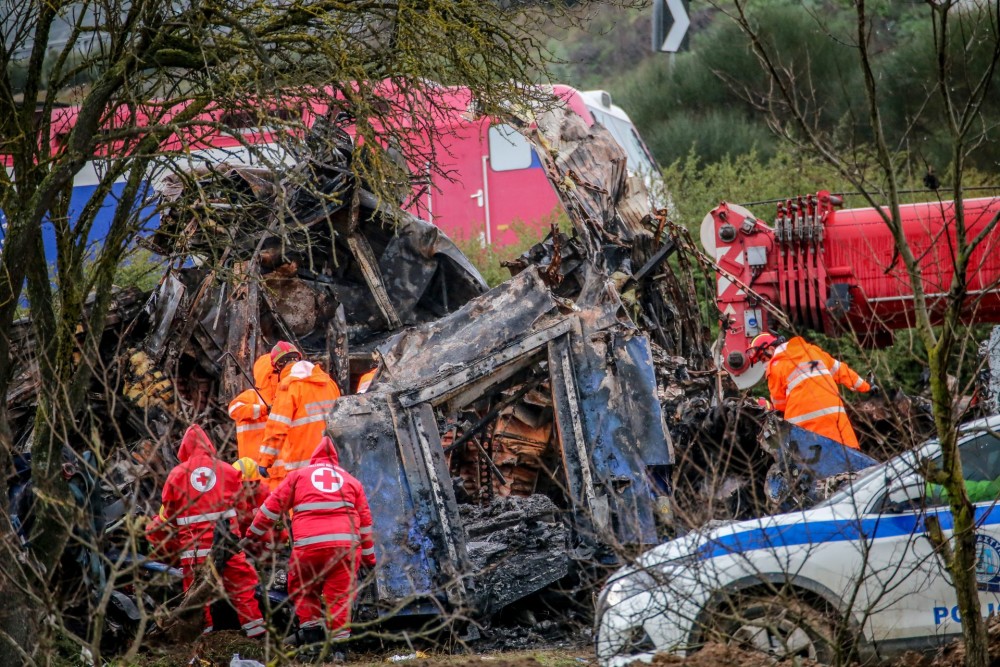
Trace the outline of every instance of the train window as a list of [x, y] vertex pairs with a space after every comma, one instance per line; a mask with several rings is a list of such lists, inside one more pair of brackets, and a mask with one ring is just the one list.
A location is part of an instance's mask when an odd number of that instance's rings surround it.
[[508, 125], [495, 125], [490, 127], [488, 131], [490, 164], [494, 171], [507, 171], [523, 169], [530, 167], [532, 162], [532, 148], [530, 143], [514, 128]]

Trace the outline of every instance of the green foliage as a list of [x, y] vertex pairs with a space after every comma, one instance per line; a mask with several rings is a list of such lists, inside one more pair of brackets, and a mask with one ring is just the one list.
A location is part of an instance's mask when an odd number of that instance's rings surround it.
[[[924, 394], [928, 391], [927, 370], [928, 352], [912, 328], [895, 331], [892, 345], [882, 349], [863, 348], [852, 335], [826, 336], [813, 332], [802, 332], [803, 336], [846, 363], [864, 377], [872, 376], [882, 389], [891, 395], [898, 390], [910, 395]], [[988, 339], [992, 325], [975, 325], [962, 328], [958, 338], [965, 342], [953, 352], [949, 361], [950, 372], [958, 382], [957, 394], [969, 394], [982, 362], [977, 353], [979, 342]]]
[[145, 249], [136, 247], [132, 249], [117, 268], [114, 283], [117, 287], [122, 288], [136, 287], [144, 291], [149, 291], [156, 287], [165, 270], [165, 263], [163, 258]]
[[650, 12], [647, 6], [623, 8], [613, 4], [594, 6], [585, 6], [578, 14], [581, 24], [546, 28], [549, 33], [546, 46], [553, 54], [555, 61], [549, 69], [553, 81], [569, 83], [580, 89], [605, 88], [612, 81], [621, 75], [623, 65], [631, 66], [649, 56]]
[[[672, 55], [652, 52], [649, 46], [649, 12], [596, 12], [589, 29], [556, 31], [548, 43], [564, 61], [552, 69], [558, 79], [579, 87], [604, 87], [627, 112], [661, 165], [684, 158], [692, 151], [707, 164], [754, 151], [766, 160], [777, 152], [777, 141], [766, 119], [766, 98], [774, 91], [741, 30], [716, 7], [692, 7], [691, 51]], [[871, 141], [857, 52], [853, 3], [828, 0], [813, 2], [769, 0], [750, 3], [751, 19], [784, 70], [782, 78], [795, 84], [796, 104], [843, 147], [863, 145]], [[886, 134], [891, 145], [907, 152], [920, 175], [928, 164], [940, 173], [952, 159], [942, 121], [940, 92], [935, 86], [934, 36], [929, 11], [923, 4], [882, 1], [868, 6], [874, 61]], [[989, 24], [968, 8], [953, 13], [952, 44], [957, 66], [952, 78], [957, 82], [954, 95], [960, 103], [987, 68], [994, 39]], [[973, 153], [972, 164], [989, 171], [1000, 170], [1000, 142], [984, 141]], [[1000, 87], [993, 85], [982, 125], [973, 131], [990, 133], [1000, 121]]]
[[487, 245], [476, 238], [468, 239], [455, 239], [456, 244], [475, 266], [491, 288], [496, 286], [510, 278], [510, 272], [502, 263], [514, 259], [545, 238], [554, 222], [561, 231], [568, 232], [570, 224], [565, 212], [558, 208], [548, 216], [530, 225], [520, 220], [516, 220], [511, 224], [517, 239], [513, 244], [501, 247]]
[[[662, 58], [652, 59], [611, 88], [648, 142], [655, 156], [662, 162], [670, 162], [685, 155], [694, 145], [698, 155], [709, 163], [756, 149], [767, 157], [773, 153], [775, 142], [758, 108], [770, 88], [765, 75], [743, 34], [736, 25], [717, 14], [692, 39], [693, 51], [676, 55], [672, 68]], [[861, 101], [853, 94], [813, 96], [813, 90], [828, 91], [858, 90], [859, 69], [851, 64], [855, 54], [829, 35], [841, 37], [849, 29], [842, 15], [834, 13], [820, 23], [811, 9], [799, 3], [775, 2], [755, 6], [755, 20], [760, 25], [766, 42], [775, 46], [791, 77], [802, 86], [800, 105], [821, 117], [831, 128], [854, 114], [852, 107]]]
[[[950, 138], [943, 120], [946, 116], [942, 96], [936, 84], [937, 68], [933, 28], [929, 20], [907, 22], [901, 26], [899, 44], [878, 61], [880, 80], [884, 88], [879, 105], [884, 114], [890, 142], [905, 141], [908, 149], [921, 161], [941, 169], [952, 160]], [[958, 12], [954, 14], [951, 27], [950, 57], [953, 64], [950, 79], [954, 84], [949, 92], [960, 109], [967, 102], [973, 89], [988, 70], [997, 37], [993, 32], [995, 27], [975, 13]], [[986, 140], [974, 152], [974, 164], [995, 171], [1000, 167], [1000, 143], [995, 140], [996, 127], [1000, 121], [1000, 87], [994, 82], [987, 92], [983, 118], [973, 130], [973, 137], [981, 132]], [[910, 123], [915, 125], [912, 140], [904, 136], [905, 130]]]
[[[675, 161], [663, 169], [664, 182], [673, 202], [672, 219], [683, 224], [696, 236], [704, 216], [722, 201], [746, 205], [755, 202], [770, 202], [747, 206], [754, 214], [764, 220], [773, 220], [776, 205], [769, 200], [784, 199], [825, 190], [837, 193], [846, 193], [845, 205], [849, 207], [864, 207], [870, 204], [854, 193], [850, 184], [831, 167], [817, 158], [799, 155], [781, 146], [771, 158], [752, 149], [746, 154], [726, 156], [715, 162], [704, 162], [693, 148], [684, 157]], [[907, 192], [902, 196], [902, 203], [933, 200], [938, 196], [949, 199], [948, 182], [942, 182], [940, 191], [936, 194], [927, 190], [922, 181], [923, 171], [911, 170], [900, 183]], [[996, 180], [991, 173], [968, 168], [964, 177], [968, 196], [984, 196], [997, 193], [997, 188], [990, 187]], [[869, 163], [874, 174], [873, 160], [861, 157], [859, 163]]]
[[[694, 150], [690, 150], [685, 158], [674, 161], [663, 170], [665, 184], [674, 204], [673, 218], [687, 227], [696, 238], [701, 223], [705, 216], [722, 201], [744, 204], [751, 202], [791, 197], [820, 190], [843, 191], [846, 185], [830, 167], [814, 159], [800, 159], [783, 149], [769, 159], [752, 150], [746, 154], [724, 157], [716, 162], [703, 164]], [[765, 220], [773, 218], [775, 204], [763, 204], [750, 207], [751, 211]]]
[[709, 159], [721, 159], [753, 153], [766, 157], [773, 155], [776, 148], [776, 140], [767, 128], [741, 114], [724, 109], [716, 112], [709, 112], [701, 116], [682, 113], [671, 114], [641, 136], [658, 160], [675, 160], [689, 153]]

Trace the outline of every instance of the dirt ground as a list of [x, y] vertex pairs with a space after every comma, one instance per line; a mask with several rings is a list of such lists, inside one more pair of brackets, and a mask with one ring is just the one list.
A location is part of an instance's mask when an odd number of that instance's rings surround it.
[[[347, 667], [596, 667], [597, 663], [591, 645], [579, 642], [572, 645], [524, 650], [465, 654], [441, 652], [426, 649], [418, 653], [404, 645], [378, 650], [351, 653]], [[269, 667], [278, 663], [275, 654], [267, 654], [265, 644], [246, 639], [239, 631], [217, 632], [186, 646], [168, 646], [146, 653], [132, 661], [115, 663], [121, 667], [228, 667], [235, 653], [246, 659], [258, 660]], [[684, 658], [666, 655], [657, 656], [652, 667], [792, 667], [817, 667], [812, 661], [778, 662], [766, 655], [712, 643], [694, 655]], [[886, 667], [962, 667], [965, 650], [960, 642], [955, 642], [934, 654], [926, 655], [910, 653], [890, 662], [882, 663]], [[1000, 619], [996, 619], [989, 625], [991, 664], [1000, 665]]]
[[[577, 646], [569, 648], [546, 648], [530, 650], [468, 654], [455, 654], [423, 650], [418, 653], [403, 645], [382, 651], [354, 652], [350, 654], [348, 667], [469, 667], [597, 667], [593, 652], [589, 646]], [[162, 647], [147, 653], [128, 663], [119, 663], [122, 667], [228, 667], [235, 654], [245, 659], [254, 659], [270, 667], [278, 657], [267, 653], [263, 643], [246, 639], [240, 632], [226, 631], [212, 634], [187, 646]]]

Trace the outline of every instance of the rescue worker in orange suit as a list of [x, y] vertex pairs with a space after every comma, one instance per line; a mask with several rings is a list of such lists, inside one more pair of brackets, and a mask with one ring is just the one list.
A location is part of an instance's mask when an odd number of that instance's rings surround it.
[[255, 461], [259, 460], [259, 452], [268, 418], [268, 406], [273, 404], [277, 388], [278, 378], [271, 361], [270, 354], [263, 354], [254, 362], [253, 375], [256, 389], [250, 388], [237, 395], [229, 404], [228, 414], [236, 423], [236, 430], [238, 450], [238, 458], [242, 459], [248, 457]]
[[754, 338], [748, 351], [750, 363], [766, 362], [766, 375], [774, 409], [784, 413], [785, 421], [858, 450], [859, 444], [840, 397], [837, 383], [858, 392], [877, 392], [878, 388], [872, 386], [844, 363], [835, 359], [820, 348], [807, 342], [802, 337], [794, 337], [786, 342], [767, 332]]
[[[180, 464], [170, 471], [163, 489], [161, 514], [147, 527], [147, 536], [158, 550], [169, 548], [178, 549], [184, 589], [188, 589], [195, 580], [195, 567], [210, 557], [216, 525], [219, 520], [227, 521], [235, 536], [239, 534], [234, 506], [241, 487], [241, 475], [232, 466], [218, 458], [216, 449], [200, 425], [191, 425], [184, 434], [178, 453]], [[221, 574], [226, 593], [236, 611], [242, 628], [248, 637], [263, 637], [266, 629], [255, 595], [259, 577], [242, 551], [230, 556]], [[206, 633], [212, 629], [211, 613], [205, 607]]]
[[289, 472], [309, 465], [311, 454], [324, 434], [326, 416], [341, 393], [336, 383], [318, 366], [302, 358], [298, 349], [288, 342], [280, 341], [273, 348], [270, 356], [273, 367], [279, 372], [280, 379], [265, 429], [258, 460], [261, 475], [270, 479], [270, 489], [275, 489]]
[[285, 639], [287, 645], [303, 646], [348, 639], [350, 635], [349, 623], [359, 566], [374, 567], [376, 560], [372, 536], [372, 520], [366, 495], [360, 482], [339, 466], [339, 457], [331, 439], [324, 436], [305, 467], [291, 470], [280, 485], [267, 499], [256, 516], [246, 535], [250, 539], [261, 539], [283, 513], [291, 512], [293, 547], [289, 564], [287, 585], [299, 623], [299, 630]]

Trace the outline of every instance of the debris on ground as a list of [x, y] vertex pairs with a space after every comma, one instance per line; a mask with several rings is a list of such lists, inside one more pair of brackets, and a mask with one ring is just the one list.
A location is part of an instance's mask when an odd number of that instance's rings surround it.
[[426, 659], [429, 657], [424, 651], [418, 651], [408, 654], [399, 654], [393, 655], [385, 659], [385, 662], [390, 663], [419, 659]]
[[655, 656], [650, 664], [656, 667], [756, 667], [819, 667], [819, 663], [799, 656], [782, 660], [778, 660], [771, 656], [762, 652], [743, 649], [722, 644], [710, 643], [691, 655], [684, 657], [668, 654], [659, 654]]

